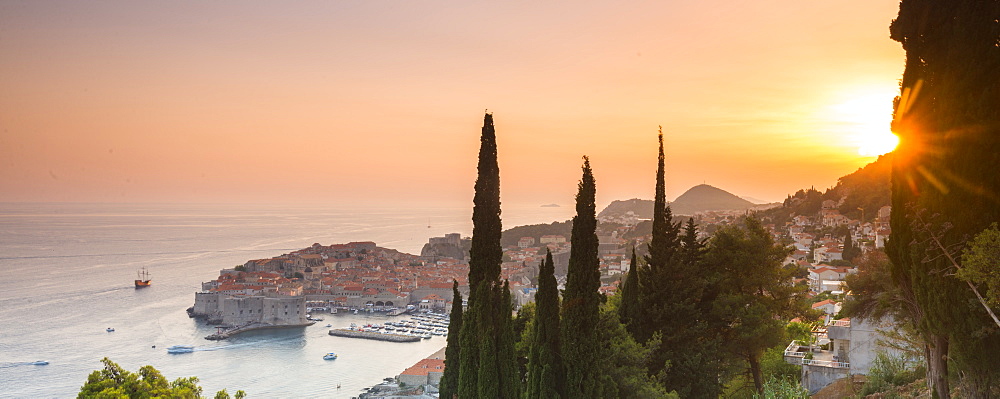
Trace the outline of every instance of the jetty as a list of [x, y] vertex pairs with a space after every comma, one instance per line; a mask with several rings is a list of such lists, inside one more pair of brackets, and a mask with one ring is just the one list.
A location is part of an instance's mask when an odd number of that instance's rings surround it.
[[369, 331], [353, 330], [349, 328], [331, 329], [328, 335], [353, 338], [360, 338], [393, 342], [413, 342], [422, 341], [421, 337], [417, 336]]
[[224, 340], [234, 335], [249, 331], [268, 329], [278, 329], [287, 328], [306, 327], [315, 324], [314, 320], [307, 323], [297, 324], [283, 324], [279, 325], [257, 322], [253, 322], [230, 328], [219, 328], [219, 331], [213, 334], [206, 336], [205, 339], [210, 340]]

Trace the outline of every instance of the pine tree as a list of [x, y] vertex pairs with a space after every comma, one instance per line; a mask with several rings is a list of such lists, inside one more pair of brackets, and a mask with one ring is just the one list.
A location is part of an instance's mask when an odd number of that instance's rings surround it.
[[450, 399], [457, 398], [460, 367], [461, 351], [461, 344], [460, 340], [462, 327], [463, 309], [463, 300], [458, 288], [458, 282], [453, 279], [453, 291], [452, 310], [450, 314], [451, 323], [449, 324], [445, 358], [445, 369], [440, 384], [440, 398]]
[[598, 248], [599, 244], [596, 231], [595, 183], [588, 158], [584, 156], [583, 175], [578, 186], [578, 193], [576, 197], [576, 215], [573, 219], [570, 256], [563, 305], [562, 331], [563, 357], [566, 373], [565, 398], [587, 398], [596, 397], [600, 389], [597, 385], [600, 363], [596, 357], [597, 339], [595, 328], [595, 322], [598, 318], [601, 299], [598, 290], [600, 283]]
[[469, 310], [464, 316], [460, 340], [461, 350], [458, 391], [458, 396], [462, 398], [516, 398], [519, 394], [519, 386], [516, 381], [517, 368], [513, 345], [510, 299], [506, 283], [502, 284], [499, 280], [502, 259], [501, 234], [500, 184], [495, 131], [492, 114], [487, 113], [484, 117], [479, 155], [478, 176], [475, 186], [473, 217], [473, 234], [470, 253], [469, 283], [470, 287]]
[[745, 220], [745, 227], [734, 225], [724, 227], [711, 236], [705, 262], [712, 268], [721, 272], [720, 292], [713, 305], [713, 311], [726, 325], [722, 342], [733, 358], [744, 360], [758, 392], [762, 392], [764, 382], [761, 364], [761, 358], [765, 350], [780, 344], [785, 326], [784, 320], [804, 315], [807, 310], [804, 300], [805, 288], [790, 284], [794, 270], [783, 268], [781, 262], [792, 250], [775, 243], [771, 235], [756, 219], [750, 217]]
[[539, 272], [538, 290], [536, 296], [536, 310], [534, 322], [533, 341], [528, 363], [528, 381], [525, 399], [557, 399], [563, 397], [563, 368], [561, 354], [560, 333], [559, 296], [557, 284], [554, 274], [554, 264], [551, 252], [547, 250], [545, 261], [541, 265]]

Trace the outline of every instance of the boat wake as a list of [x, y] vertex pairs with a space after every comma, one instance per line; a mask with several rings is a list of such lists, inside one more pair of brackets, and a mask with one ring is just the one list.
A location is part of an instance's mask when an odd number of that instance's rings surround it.
[[287, 341], [297, 339], [294, 337], [287, 338], [279, 338], [264, 340], [232, 344], [207, 347], [198, 347], [187, 345], [176, 345], [167, 349], [169, 353], [179, 353], [202, 352], [215, 351], [240, 348], [276, 342]]
[[23, 366], [31, 366], [46, 365], [49, 363], [46, 361], [33, 361], [29, 362], [4, 362], [0, 363], [0, 369], [16, 367]]

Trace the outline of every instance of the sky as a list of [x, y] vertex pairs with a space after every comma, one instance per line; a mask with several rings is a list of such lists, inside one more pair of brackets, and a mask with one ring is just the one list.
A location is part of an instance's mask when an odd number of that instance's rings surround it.
[[827, 189], [892, 146], [876, 145], [892, 138], [888, 125], [905, 57], [899, 44], [889, 39], [888, 25], [898, 12], [898, 0], [627, 1], [316, 1], [312, 2], [38, 1], [0, 0], [0, 202], [299, 203], [394, 206], [471, 204], [483, 113], [489, 109], [496, 122], [503, 203], [572, 205], [583, 156], [589, 155], [597, 182], [599, 208], [615, 199], [653, 198], [658, 125], [665, 136], [668, 199], [702, 182], [758, 200], [779, 201], [801, 188]]

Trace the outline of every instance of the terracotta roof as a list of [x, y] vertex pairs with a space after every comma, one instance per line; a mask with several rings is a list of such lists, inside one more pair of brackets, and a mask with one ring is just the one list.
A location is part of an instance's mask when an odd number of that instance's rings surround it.
[[443, 372], [445, 367], [445, 361], [442, 359], [424, 359], [402, 372], [401, 375], [410, 375], [425, 376], [430, 372]]

